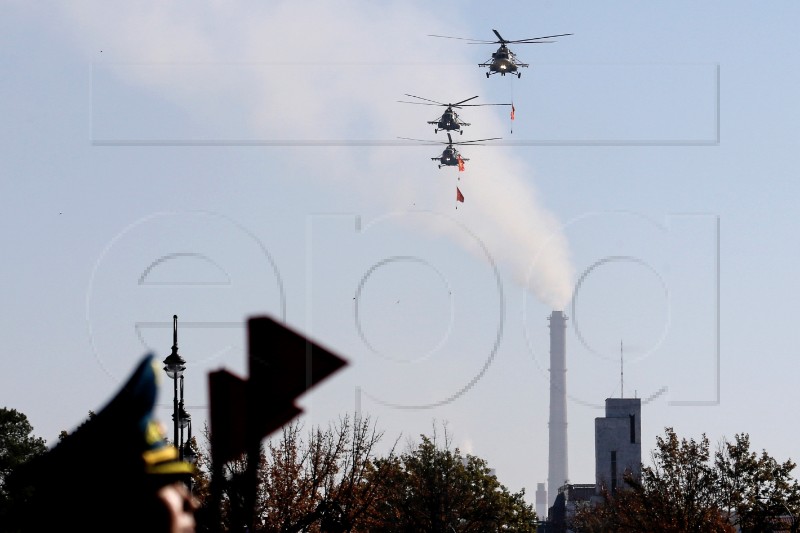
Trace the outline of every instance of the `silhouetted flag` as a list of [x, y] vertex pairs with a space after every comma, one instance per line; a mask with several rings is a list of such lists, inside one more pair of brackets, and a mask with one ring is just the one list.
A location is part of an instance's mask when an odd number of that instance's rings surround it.
[[250, 380], [244, 380], [223, 369], [209, 374], [211, 440], [213, 461], [224, 463], [244, 453], [249, 445], [264, 438], [287, 423], [303, 411], [294, 404], [295, 398], [347, 364], [344, 360], [309, 339], [268, 317], [255, 317], [248, 320], [249, 362]]
[[[212, 434], [211, 443], [212, 462], [219, 464], [226, 463], [242, 455], [246, 450], [248, 433], [252, 431], [254, 438], [260, 439], [284, 425], [303, 411], [290, 403], [282, 412], [277, 408], [272, 410], [271, 423], [266, 428], [259, 422], [259, 418], [251, 416], [256, 411], [247, 399], [249, 383], [223, 369], [209, 374], [210, 395], [212, 399], [210, 407], [210, 421]], [[263, 437], [254, 437], [259, 434]]]
[[209, 373], [210, 420], [211, 428], [212, 473], [212, 520], [217, 520], [221, 502], [224, 463], [247, 453], [247, 469], [244, 475], [245, 487], [242, 504], [245, 513], [237, 527], [249, 527], [252, 531], [257, 483], [257, 467], [261, 440], [303, 412], [293, 403], [296, 398], [346, 364], [344, 360], [298, 333], [268, 317], [255, 317], [248, 320], [248, 357], [250, 377], [246, 381], [224, 370]]
[[255, 438], [262, 438], [282, 426], [302, 411], [293, 404], [295, 398], [344, 366], [346, 361], [298, 333], [267, 317], [256, 317], [248, 320], [249, 340], [250, 406], [255, 409], [250, 426]]
[[211, 445], [212, 463], [219, 464], [227, 462], [242, 454], [245, 450], [246, 417], [247, 413], [247, 383], [242, 379], [224, 370], [209, 373], [209, 384], [210, 406]]

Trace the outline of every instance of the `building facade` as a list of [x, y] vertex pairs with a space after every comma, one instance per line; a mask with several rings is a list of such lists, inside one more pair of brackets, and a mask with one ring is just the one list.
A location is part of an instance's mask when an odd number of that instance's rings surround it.
[[599, 417], [595, 419], [595, 441], [596, 473], [595, 486], [598, 493], [604, 486], [612, 495], [618, 489], [624, 487], [623, 477], [627, 472], [638, 478], [641, 474], [641, 400], [637, 398], [608, 398], [605, 403], [605, 417]]

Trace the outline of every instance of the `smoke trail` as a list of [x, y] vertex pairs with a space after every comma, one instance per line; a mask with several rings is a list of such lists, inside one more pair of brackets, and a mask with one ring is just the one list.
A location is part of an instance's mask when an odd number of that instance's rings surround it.
[[[242, 116], [242, 138], [282, 140], [301, 139], [390, 139], [420, 131], [422, 118], [429, 120], [441, 109], [432, 107], [413, 109], [394, 102], [408, 91], [435, 98], [457, 87], [453, 99], [479, 95], [486, 89], [470, 55], [475, 50], [424, 37], [440, 28], [421, 31], [420, 20], [451, 20], [436, 16], [427, 5], [375, 5], [313, 2], [250, 5], [237, 10], [218, 3], [201, 10], [194, 4], [155, 3], [145, 6], [64, 4], [60, 6], [75, 23], [75, 38], [93, 55], [97, 44], [102, 42], [115, 74], [128, 83], [138, 85], [207, 122]], [[532, 170], [510, 150], [472, 146], [462, 189], [467, 199], [458, 216], [482, 240], [497, 263], [551, 308], [563, 309], [571, 296], [572, 273], [566, 240], [555, 217], [543, 207], [533, 185]], [[314, 153], [322, 155], [292, 164], [326, 179], [337, 180], [374, 207], [407, 208], [414, 190], [419, 191], [436, 166], [428, 159], [441, 151], [442, 146], [429, 146], [426, 152], [405, 147], [373, 148], [367, 161], [339, 148]], [[476, 122], [464, 138], [489, 138], [506, 129], [505, 112]], [[425, 200], [429, 208], [450, 212], [456, 187], [450, 195]], [[437, 229], [469, 248], [475, 245], [444, 225]], [[441, 179], [452, 180], [451, 168], [440, 170]], [[385, 177], [377, 185], [375, 176]]]

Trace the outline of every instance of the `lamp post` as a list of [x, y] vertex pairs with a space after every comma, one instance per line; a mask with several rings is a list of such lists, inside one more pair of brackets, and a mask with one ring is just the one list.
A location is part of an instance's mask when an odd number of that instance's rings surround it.
[[190, 425], [191, 418], [189, 413], [184, 409], [183, 388], [184, 379], [181, 375], [180, 382], [180, 397], [178, 405], [178, 410], [177, 425], [180, 429], [180, 440], [176, 442], [176, 447], [178, 448], [180, 460], [184, 460], [184, 445], [183, 432], [185, 428]]
[[197, 455], [194, 449], [191, 445], [192, 437], [192, 429], [191, 420], [189, 417], [188, 424], [188, 432], [187, 439], [183, 447], [183, 456], [184, 460], [194, 464], [197, 459]]
[[[183, 422], [181, 414], [179, 411], [178, 386], [179, 378], [181, 382], [181, 403], [182, 405], [183, 377], [183, 373], [185, 369], [185, 362], [178, 353], [177, 334], [177, 315], [173, 315], [173, 342], [171, 354], [164, 360], [164, 370], [174, 383], [173, 417], [174, 435], [173, 445], [179, 447], [179, 425]], [[184, 407], [181, 405], [181, 411]]]
[[[181, 455], [182, 459], [195, 465], [197, 459], [197, 455], [191, 445], [192, 440], [191, 423], [191, 418], [187, 417], [188, 433], [186, 442], [181, 447]], [[193, 489], [193, 480], [191, 477], [186, 482], [190, 493]]]

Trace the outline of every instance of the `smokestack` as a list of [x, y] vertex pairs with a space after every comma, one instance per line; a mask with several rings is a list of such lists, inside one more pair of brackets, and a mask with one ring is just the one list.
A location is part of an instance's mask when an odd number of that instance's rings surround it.
[[537, 488], [535, 496], [536, 506], [536, 512], [538, 520], [546, 520], [548, 516], [547, 493], [545, 489], [545, 483], [537, 483]]
[[562, 311], [553, 311], [548, 319], [550, 332], [550, 399], [548, 481], [548, 506], [552, 506], [558, 493], [558, 488], [564, 485], [568, 479], [567, 421], [566, 404], [566, 358], [565, 335], [567, 318]]

